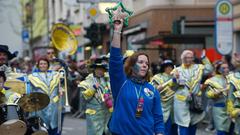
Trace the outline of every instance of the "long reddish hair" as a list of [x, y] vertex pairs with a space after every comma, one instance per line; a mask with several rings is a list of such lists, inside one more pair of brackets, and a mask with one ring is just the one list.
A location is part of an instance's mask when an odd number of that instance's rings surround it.
[[149, 68], [150, 70], [150, 65], [149, 56], [145, 53], [141, 52], [137, 52], [135, 53], [131, 56], [127, 58], [124, 64], [124, 69], [127, 76], [128, 77], [132, 76], [133, 70], [133, 68], [137, 61], [139, 56], [142, 55], [146, 56], [148, 60], [148, 73], [147, 71], [145, 78], [143, 78], [147, 81], [151, 80], [150, 79], [150, 73]]

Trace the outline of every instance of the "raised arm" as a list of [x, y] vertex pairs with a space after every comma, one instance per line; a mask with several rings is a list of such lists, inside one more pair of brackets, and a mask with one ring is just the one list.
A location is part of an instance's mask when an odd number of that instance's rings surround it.
[[111, 86], [112, 94], [115, 101], [116, 99], [118, 94], [122, 86], [126, 79], [126, 76], [124, 72], [123, 65], [123, 60], [121, 52], [121, 33], [123, 25], [123, 19], [121, 18], [125, 17], [120, 14], [116, 14], [115, 16], [114, 14], [114, 20], [117, 20], [114, 24], [113, 38], [111, 44], [110, 56], [109, 69], [110, 82]]
[[213, 68], [212, 64], [206, 56], [206, 51], [204, 50], [203, 49], [201, 59], [204, 66], [204, 70], [203, 74], [205, 75], [209, 75], [208, 74], [212, 73], [214, 68]]

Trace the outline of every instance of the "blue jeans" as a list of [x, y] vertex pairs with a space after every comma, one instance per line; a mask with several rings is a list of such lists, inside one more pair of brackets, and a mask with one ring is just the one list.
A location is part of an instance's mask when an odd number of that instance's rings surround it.
[[191, 125], [188, 127], [184, 127], [179, 125], [178, 127], [179, 129], [179, 135], [196, 135], [196, 133], [197, 125]]

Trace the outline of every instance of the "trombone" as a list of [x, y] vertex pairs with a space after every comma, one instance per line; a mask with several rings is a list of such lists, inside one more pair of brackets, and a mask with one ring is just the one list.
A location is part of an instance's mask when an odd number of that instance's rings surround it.
[[[51, 31], [51, 40], [54, 47], [61, 52], [66, 52], [70, 55], [72, 55], [77, 51], [78, 43], [76, 38], [74, 35], [74, 34], [68, 26], [62, 23], [58, 23], [54, 25]], [[59, 71], [60, 75], [59, 80], [59, 90], [61, 87], [62, 79], [64, 82], [64, 87], [65, 99], [65, 103], [64, 108], [65, 112], [70, 112], [70, 108], [68, 100], [67, 81], [66, 74], [66, 70], [63, 68], [62, 67]], [[62, 95], [60, 95], [59, 109], [58, 118], [58, 134], [61, 130], [61, 126], [62, 127], [61, 123], [62, 113], [62, 105], [61, 103], [62, 99]]]

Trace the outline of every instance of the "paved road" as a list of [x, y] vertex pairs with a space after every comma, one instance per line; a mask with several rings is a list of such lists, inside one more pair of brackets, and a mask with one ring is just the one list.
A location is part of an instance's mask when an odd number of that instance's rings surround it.
[[[86, 121], [84, 119], [80, 119], [69, 117], [71, 116], [66, 116], [64, 120], [63, 131], [63, 135], [86, 135]], [[207, 125], [205, 124], [200, 124], [198, 129], [197, 131], [197, 135], [214, 135], [214, 132], [206, 132], [205, 129]]]
[[84, 119], [80, 119], [69, 117], [71, 116], [66, 116], [64, 120], [62, 135], [86, 135], [86, 121]]

